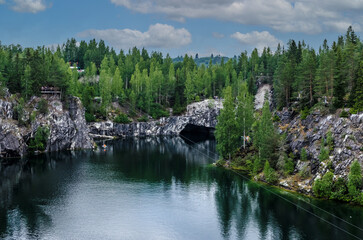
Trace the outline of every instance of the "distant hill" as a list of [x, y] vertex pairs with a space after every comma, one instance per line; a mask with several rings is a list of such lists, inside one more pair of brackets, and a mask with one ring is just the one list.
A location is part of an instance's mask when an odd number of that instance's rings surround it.
[[[210, 57], [193, 58], [193, 59], [198, 66], [199, 66], [203, 64], [206, 66], [208, 66], [210, 59], [212, 59], [212, 64], [220, 64], [223, 58], [225, 63], [230, 59], [227, 57], [223, 57], [219, 55], [218, 56]], [[176, 57], [178, 58], [174, 58], [173, 61], [174, 63], [183, 62], [184, 57]]]

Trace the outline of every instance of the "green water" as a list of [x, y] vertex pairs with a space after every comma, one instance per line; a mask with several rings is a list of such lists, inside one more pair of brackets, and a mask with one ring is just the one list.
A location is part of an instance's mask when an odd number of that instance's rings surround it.
[[[192, 143], [176, 137], [172, 138], [129, 139], [107, 142], [107, 150], [67, 152], [29, 157], [30, 163], [25, 165], [18, 164], [0, 167], [0, 239], [7, 239], [356, 239], [336, 227], [341, 228], [363, 239], [363, 232], [305, 203], [301, 199], [307, 200], [320, 207], [358, 226], [363, 228], [363, 208], [349, 206], [329, 201], [316, 201], [293, 194], [275, 190], [268, 191], [257, 184], [246, 180], [232, 172], [209, 166], [215, 158], [215, 140], [207, 140]], [[333, 223], [335, 227], [287, 202], [278, 196], [283, 197]]]

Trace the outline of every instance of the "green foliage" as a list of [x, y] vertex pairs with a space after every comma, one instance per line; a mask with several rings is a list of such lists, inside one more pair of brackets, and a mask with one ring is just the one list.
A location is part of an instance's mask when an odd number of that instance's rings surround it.
[[329, 152], [332, 152], [334, 149], [334, 138], [331, 131], [329, 130], [326, 135], [326, 143], [329, 149]]
[[95, 116], [93, 116], [95, 115], [87, 112], [85, 112], [85, 118], [86, 122], [95, 122], [96, 120]]
[[262, 111], [262, 115], [260, 119], [255, 122], [253, 128], [253, 142], [259, 153], [259, 156], [263, 162], [267, 160], [272, 162], [274, 158], [274, 153], [277, 146], [278, 140], [278, 136], [274, 127], [268, 101], [265, 101]]
[[154, 103], [152, 103], [150, 107], [149, 115], [151, 115], [153, 119], [158, 119], [162, 117], [168, 117], [169, 115], [169, 113], [163, 109], [163, 108], [160, 104]]
[[273, 122], [279, 122], [280, 121], [280, 117], [279, 116], [275, 114], [273, 117]]
[[343, 110], [342, 111], [340, 114], [340, 117], [343, 118], [348, 118], [349, 117], [349, 113], [347, 111]]
[[301, 111], [300, 115], [301, 113], [301, 120], [305, 120], [306, 118], [310, 113], [308, 108], [306, 107]]
[[271, 184], [275, 184], [277, 182], [278, 178], [278, 176], [276, 172], [273, 168], [270, 167], [269, 161], [266, 161], [264, 167], [263, 174], [264, 172], [264, 177], [266, 181], [267, 182]]
[[332, 172], [328, 172], [322, 177], [324, 178], [315, 180], [313, 186], [313, 191], [314, 193], [317, 197], [328, 198], [332, 195], [333, 181], [334, 174]]
[[284, 173], [287, 175], [291, 175], [293, 173], [294, 169], [294, 163], [292, 159], [291, 158], [287, 158], [286, 162], [285, 160], [284, 169]]
[[33, 150], [37, 150], [44, 151], [49, 137], [50, 131], [48, 127], [46, 126], [42, 126], [44, 127], [38, 127], [33, 139], [31, 139], [29, 145], [29, 149]]
[[302, 148], [301, 151], [300, 156], [300, 160], [303, 161], [307, 161], [307, 153], [305, 148]]
[[139, 122], [148, 122], [149, 119], [147, 115], [144, 115], [136, 120]]
[[362, 176], [361, 167], [358, 161], [356, 160], [352, 163], [348, 177], [348, 189], [349, 195], [353, 201], [358, 202], [359, 200], [361, 191], [360, 190], [362, 187]]
[[20, 98], [18, 103], [14, 108], [14, 115], [16, 120], [18, 120], [18, 123], [21, 127], [21, 125], [25, 125], [27, 123], [23, 120], [24, 114], [24, 108], [25, 102], [23, 98]]
[[47, 114], [48, 112], [48, 102], [44, 99], [43, 98], [39, 101], [38, 106], [39, 113], [43, 114]]
[[126, 114], [122, 113], [121, 113], [115, 117], [114, 122], [123, 124], [127, 124], [131, 122], [127, 116]]
[[328, 159], [329, 157], [329, 151], [325, 146], [324, 141], [322, 141], [320, 149], [320, 153], [318, 157], [320, 161], [324, 161]]
[[222, 108], [218, 117], [218, 122], [216, 126], [215, 135], [217, 142], [217, 149], [221, 155], [225, 158], [230, 158], [232, 153], [237, 149], [239, 137], [237, 124], [235, 116], [235, 105], [232, 94], [232, 89], [229, 85], [224, 91], [224, 95], [223, 110]]
[[343, 201], [347, 201], [347, 188], [345, 180], [342, 178], [340, 177], [334, 182], [333, 187], [333, 191], [330, 197], [332, 199], [340, 200]]

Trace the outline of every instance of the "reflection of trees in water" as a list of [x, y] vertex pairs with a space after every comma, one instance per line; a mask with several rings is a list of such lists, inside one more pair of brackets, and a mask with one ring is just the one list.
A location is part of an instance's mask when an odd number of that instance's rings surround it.
[[84, 156], [84, 152], [61, 152], [49, 154], [43, 154], [18, 161], [17, 163], [2, 168], [0, 172], [0, 238], [6, 235], [15, 237], [20, 233], [26, 234], [21, 238], [28, 237], [36, 239], [43, 234], [39, 232], [40, 226], [50, 227], [52, 223], [50, 216], [44, 210], [43, 205], [55, 199], [59, 199], [66, 194], [64, 186], [67, 184], [63, 180], [72, 178], [64, 178], [68, 174], [73, 174], [72, 168], [74, 159], [78, 159]]

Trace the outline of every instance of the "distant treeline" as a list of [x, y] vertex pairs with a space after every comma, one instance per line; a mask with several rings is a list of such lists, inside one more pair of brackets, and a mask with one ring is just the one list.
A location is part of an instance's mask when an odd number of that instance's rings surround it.
[[[133, 108], [163, 116], [163, 109], [170, 106], [178, 113], [190, 102], [221, 95], [226, 86], [231, 86], [233, 97], [237, 96], [242, 82], [246, 82], [250, 93], [256, 94], [256, 81], [262, 76], [265, 83], [273, 84], [277, 109], [292, 105], [299, 110], [308, 110], [316, 104], [325, 104], [332, 110], [346, 106], [362, 111], [363, 105], [363, 63], [362, 42], [350, 26], [345, 35], [340, 37], [329, 46], [326, 39], [317, 51], [302, 42], [290, 40], [285, 48], [279, 45], [274, 53], [267, 47], [260, 54], [255, 48], [250, 55], [245, 51], [236, 58], [232, 58], [225, 62], [223, 57], [218, 65], [213, 63], [211, 58], [208, 64], [197, 65], [192, 57], [185, 55], [182, 61], [174, 63], [169, 54], [165, 57], [159, 52], [148, 53], [145, 49], [132, 48], [126, 52], [122, 50], [117, 54], [114, 49], [107, 47], [103, 41], [92, 40], [88, 43], [82, 40], [79, 45], [75, 39], [70, 39], [62, 46], [52, 50], [44, 47], [32, 48], [23, 48], [18, 45], [0, 45], [0, 82], [2, 87], [7, 87], [11, 93], [19, 93], [26, 99], [33, 95], [39, 95], [42, 86], [58, 87], [63, 93], [80, 96], [89, 114], [103, 116], [110, 110], [110, 102], [114, 100], [129, 104]], [[100, 106], [94, 104], [92, 99], [99, 95], [103, 101]], [[77, 72], [77, 68], [70, 69], [70, 65], [85, 69], [84, 73]]]

